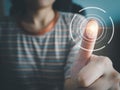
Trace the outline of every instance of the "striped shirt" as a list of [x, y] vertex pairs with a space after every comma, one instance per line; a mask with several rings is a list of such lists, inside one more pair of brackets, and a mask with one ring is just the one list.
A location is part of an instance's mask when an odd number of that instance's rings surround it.
[[[69, 77], [70, 77], [70, 68], [75, 59], [76, 56], [79, 50], [79, 48], [75, 45], [79, 44], [72, 41], [70, 34], [70, 23], [72, 19], [74, 16], [74, 14], [68, 13], [59, 12], [59, 18], [56, 23], [54, 27], [48, 32], [43, 35], [36, 35], [26, 34], [22, 28], [20, 28], [15, 19], [11, 17], [4, 17], [0, 18], [0, 72], [0, 90], [62, 90], [63, 88], [64, 80]], [[73, 28], [75, 29], [80, 26], [75, 25], [77, 24], [79, 20], [83, 19], [82, 15], [78, 15], [78, 16], [74, 22]]]

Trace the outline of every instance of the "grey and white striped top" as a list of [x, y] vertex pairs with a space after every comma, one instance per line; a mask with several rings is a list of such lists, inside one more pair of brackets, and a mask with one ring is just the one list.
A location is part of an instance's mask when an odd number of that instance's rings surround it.
[[[70, 36], [70, 23], [74, 15], [75, 14], [59, 12], [59, 18], [56, 23], [54, 27], [51, 31], [46, 33], [43, 35], [36, 35], [26, 34], [23, 29], [18, 26], [16, 21], [14, 18], [10, 17], [4, 17], [0, 18], [0, 90], [51, 90], [62, 90], [64, 82], [64, 78], [65, 79], [70, 77], [70, 68], [80, 48], [76, 47], [77, 43], [73, 42], [73, 41]], [[80, 14], [76, 19], [77, 21], [84, 18]], [[78, 28], [74, 19], [74, 29]]]

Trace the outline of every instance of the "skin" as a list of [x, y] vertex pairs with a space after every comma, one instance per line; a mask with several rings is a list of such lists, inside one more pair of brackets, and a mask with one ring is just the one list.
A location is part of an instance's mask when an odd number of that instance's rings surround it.
[[[24, 19], [21, 23], [22, 27], [26, 29], [27, 31], [35, 34], [36, 33], [37, 33], [49, 24], [50, 20], [51, 22], [55, 16], [55, 13], [53, 9], [52, 8], [52, 4], [53, 4], [55, 0], [35, 0], [37, 1], [31, 0], [26, 0], [26, 3], [29, 4], [27, 8], [29, 9], [27, 9], [28, 13], [27, 11], [28, 14], [25, 19], [25, 21]], [[36, 6], [32, 5], [34, 7], [31, 7], [31, 4], [34, 4], [32, 3], [37, 4], [35, 3], [40, 4]], [[31, 20], [31, 15], [33, 17], [32, 20], [34, 22], [29, 22], [27, 21]], [[32, 8], [36, 7], [38, 8], [36, 8], [34, 13], [32, 13], [34, 9]], [[30, 9], [31, 8], [33, 9]]]
[[[86, 26], [86, 28], [83, 36], [86, 37], [82, 39], [82, 47], [85, 47], [83, 48], [88, 49], [88, 51], [81, 49], [79, 53], [79, 57], [78, 58], [74, 63], [71, 70], [71, 78], [66, 80], [65, 85], [65, 90], [120, 90], [120, 76], [119, 72], [116, 71], [113, 67], [112, 62], [108, 57], [102, 56], [93, 55], [92, 52], [92, 51], [94, 48], [95, 42], [97, 37], [98, 29], [99, 29], [98, 26], [97, 22], [94, 20], [90, 20]], [[93, 31], [91, 27], [92, 25], [95, 26], [94, 31], [95, 32], [89, 33], [87, 32], [92, 31]]]
[[[72, 69], [71, 78], [65, 80], [65, 90], [120, 90], [119, 81], [120, 83], [120, 74], [114, 69], [111, 61], [108, 57], [93, 55], [92, 53], [93, 47], [94, 49], [95, 41], [97, 36], [98, 30], [97, 22], [94, 20], [90, 20], [92, 21], [89, 21], [86, 27], [86, 29], [84, 33], [84, 35], [89, 41], [85, 42], [87, 41], [83, 38], [82, 42], [82, 46], [87, 49], [91, 50], [92, 51], [87, 51], [82, 49], [80, 50], [78, 59], [75, 61], [73, 67], [72, 65]], [[28, 13], [29, 15], [33, 15], [33, 22], [29, 22], [25, 21], [31, 19], [28, 17], [25, 18], [27, 19], [22, 21], [24, 22], [21, 22], [22, 26], [29, 32], [36, 33], [40, 31], [38, 30], [42, 30], [45, 26], [47, 26], [50, 21], [53, 20], [53, 19], [55, 15], [54, 11], [52, 8], [52, 6], [55, 0], [27, 0], [25, 1], [29, 4], [28, 7]], [[30, 4], [32, 4], [33, 3], [38, 3], [38, 6], [36, 12], [33, 14], [31, 14], [31, 10], [33, 9], [29, 9]], [[92, 32], [93, 30], [91, 30], [89, 29], [93, 29], [89, 27], [92, 25], [95, 25], [96, 29], [93, 36]], [[31, 8], [34, 8], [34, 4], [33, 7]], [[88, 31], [92, 31], [90, 32]]]

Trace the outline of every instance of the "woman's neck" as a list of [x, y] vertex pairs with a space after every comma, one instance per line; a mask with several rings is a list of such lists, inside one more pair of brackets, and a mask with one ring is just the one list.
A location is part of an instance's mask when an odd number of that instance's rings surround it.
[[[29, 17], [25, 17], [25, 18], [21, 23], [21, 24], [23, 27], [24, 28], [28, 31], [31, 32], [36, 33], [43, 29], [45, 27], [54, 19], [55, 15], [55, 13], [53, 9], [51, 8], [53, 7], [45, 7], [47, 8], [43, 8], [38, 10], [34, 13], [32, 14], [30, 11], [27, 16]], [[33, 22], [30, 22], [31, 21]]]
[[55, 15], [55, 13], [53, 9], [52, 10], [52, 6], [51, 8], [47, 8], [38, 10], [34, 15], [33, 18], [34, 24], [37, 24], [38, 23], [44, 26], [45, 25], [46, 25], [51, 21], [54, 19]]

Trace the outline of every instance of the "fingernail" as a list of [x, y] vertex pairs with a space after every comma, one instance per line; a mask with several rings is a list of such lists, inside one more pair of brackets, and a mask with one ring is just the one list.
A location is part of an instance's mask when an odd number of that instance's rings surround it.
[[85, 34], [88, 39], [93, 39], [97, 38], [98, 30], [98, 24], [96, 20], [90, 20], [87, 25], [86, 27]]

